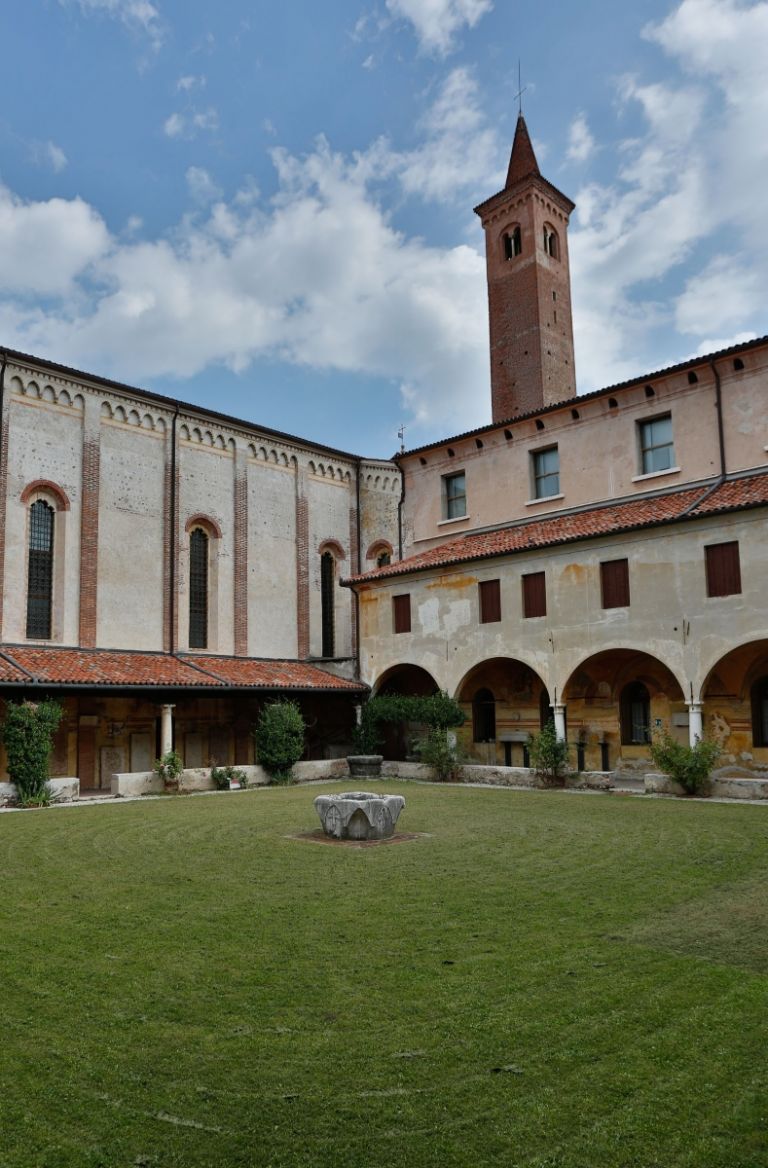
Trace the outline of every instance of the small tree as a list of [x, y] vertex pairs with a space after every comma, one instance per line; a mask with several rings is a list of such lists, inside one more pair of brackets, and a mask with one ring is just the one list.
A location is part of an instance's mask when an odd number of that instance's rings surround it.
[[287, 782], [291, 779], [292, 766], [301, 758], [304, 751], [305, 723], [298, 704], [288, 700], [278, 700], [265, 705], [261, 711], [254, 733], [258, 761], [274, 781]]
[[421, 741], [417, 748], [420, 761], [430, 767], [434, 778], [440, 781], [455, 781], [459, 776], [461, 762], [455, 741], [450, 741], [446, 729], [438, 727], [432, 727], [429, 731], [427, 738]]
[[20, 806], [39, 806], [49, 804], [51, 796], [48, 782], [49, 772], [49, 761], [53, 745], [53, 738], [62, 718], [62, 707], [56, 702], [47, 700], [37, 703], [26, 701], [19, 703], [9, 702], [6, 709], [6, 715], [2, 730], [2, 736], [7, 755], [9, 779], [15, 784]]
[[570, 771], [568, 754], [569, 750], [568, 743], [557, 736], [554, 720], [550, 718], [539, 733], [530, 735], [528, 744], [531, 761], [537, 775], [551, 785], [563, 785]]
[[165, 788], [169, 790], [178, 791], [183, 770], [183, 760], [178, 752], [172, 750], [167, 752], [153, 764], [154, 771], [162, 778]]
[[681, 786], [687, 795], [705, 794], [709, 792], [711, 772], [722, 752], [722, 746], [711, 738], [696, 739], [693, 746], [677, 742], [666, 729], [656, 734], [648, 747], [654, 763], [664, 773]]

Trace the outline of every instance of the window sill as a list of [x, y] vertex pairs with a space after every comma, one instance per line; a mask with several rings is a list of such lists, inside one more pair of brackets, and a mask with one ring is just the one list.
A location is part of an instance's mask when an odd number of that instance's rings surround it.
[[663, 470], [650, 472], [632, 477], [631, 482], [643, 482], [649, 480], [680, 473], [681, 469], [679, 466], [675, 466]]
[[550, 495], [526, 501], [524, 505], [527, 507], [549, 503], [564, 499], [564, 493], [560, 493], [558, 494]]
[[440, 527], [447, 525], [463, 522], [469, 520], [470, 516], [471, 515], [467, 514], [462, 516], [439, 520], [436, 525]]

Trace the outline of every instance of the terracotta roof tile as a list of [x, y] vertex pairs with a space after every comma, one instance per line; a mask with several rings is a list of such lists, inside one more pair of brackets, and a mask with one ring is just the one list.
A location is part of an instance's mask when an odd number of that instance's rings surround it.
[[768, 503], [768, 474], [728, 481], [716, 487], [693, 487], [650, 498], [639, 498], [562, 515], [556, 515], [485, 532], [468, 533], [403, 560], [341, 582], [349, 583], [386, 579], [433, 568], [557, 545], [587, 538], [633, 530], [693, 517]]
[[272, 689], [333, 690], [362, 691], [366, 688], [359, 683], [336, 676], [316, 666], [301, 662], [213, 656], [190, 655], [182, 658], [211, 673], [225, 684], [251, 688]]
[[32, 681], [53, 685], [79, 685], [116, 687], [221, 688], [233, 687], [242, 688], [363, 692], [366, 688], [362, 684], [337, 677], [317, 667], [302, 662], [249, 659], [198, 655], [177, 656], [163, 653], [148, 653], [114, 650], [63, 648], [35, 646], [5, 646], [0, 661], [0, 684], [17, 684]]

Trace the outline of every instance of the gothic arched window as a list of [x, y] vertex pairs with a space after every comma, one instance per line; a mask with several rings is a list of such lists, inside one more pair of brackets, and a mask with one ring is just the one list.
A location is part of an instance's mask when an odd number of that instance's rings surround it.
[[545, 225], [543, 229], [543, 243], [544, 251], [550, 256], [559, 260], [559, 241], [556, 231], [548, 225]]
[[335, 653], [335, 560], [333, 554], [329, 551], [324, 551], [321, 557], [321, 622], [322, 642], [321, 653], [322, 657], [333, 657]]
[[510, 231], [505, 232], [503, 236], [504, 255], [505, 259], [509, 260], [520, 255], [522, 251], [522, 242], [521, 229], [518, 224]]
[[650, 740], [650, 698], [648, 690], [642, 682], [636, 681], [625, 686], [622, 691], [620, 701], [621, 739], [622, 743], [627, 745], [638, 744], [647, 744]]
[[472, 704], [473, 722], [473, 741], [478, 742], [494, 741], [496, 737], [496, 723], [495, 698], [491, 690], [482, 687], [475, 693]]
[[209, 595], [208, 567], [209, 561], [209, 537], [202, 528], [195, 527], [190, 534], [189, 569], [189, 648], [208, 648], [208, 617]]
[[37, 639], [50, 639], [52, 626], [54, 527], [54, 508], [43, 500], [39, 499], [29, 508], [27, 617], [26, 637]]

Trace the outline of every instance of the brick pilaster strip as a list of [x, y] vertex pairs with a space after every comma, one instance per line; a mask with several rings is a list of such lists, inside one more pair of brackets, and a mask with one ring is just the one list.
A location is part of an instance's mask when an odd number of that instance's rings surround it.
[[296, 600], [297, 622], [297, 652], [299, 660], [308, 659], [310, 646], [309, 627], [309, 512], [306, 494], [306, 474], [301, 468], [297, 468], [296, 475], [296, 553], [297, 557], [296, 574], [297, 595]]
[[[5, 579], [4, 567], [5, 561], [5, 546], [7, 502], [9, 437], [10, 403], [10, 394], [7, 383], [7, 376], [0, 428], [0, 582]], [[4, 590], [0, 586], [0, 643], [2, 640], [3, 600]]]
[[97, 624], [99, 493], [100, 465], [100, 400], [94, 395], [87, 395], [85, 401], [83, 424], [81, 486], [80, 604], [79, 617], [79, 643], [81, 647], [92, 648], [96, 646]]
[[235, 453], [234, 470], [234, 652], [236, 656], [248, 656], [248, 501], [247, 472], [248, 450], [238, 445]]
[[163, 481], [163, 532], [162, 579], [163, 613], [163, 648], [165, 652], [171, 652], [171, 633], [170, 558], [171, 532], [171, 485], [172, 463], [171, 458], [172, 440], [172, 425], [168, 422], [164, 450], [165, 457]]
[[[349, 522], [350, 574], [356, 574], [360, 573], [360, 551], [358, 533], [358, 509], [355, 491], [355, 485], [350, 486], [351, 495], [350, 499]], [[351, 655], [356, 658], [358, 650], [358, 630], [356, 616], [356, 606], [358, 602], [353, 589], [349, 589], [351, 640]]]

